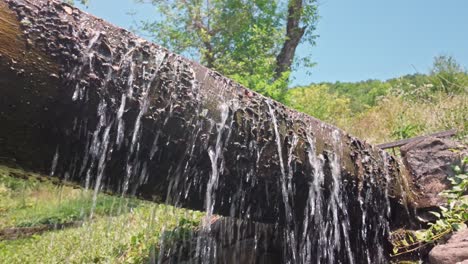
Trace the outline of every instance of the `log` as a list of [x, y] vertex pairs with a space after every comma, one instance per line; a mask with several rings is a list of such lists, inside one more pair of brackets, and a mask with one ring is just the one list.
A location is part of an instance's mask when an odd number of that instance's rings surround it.
[[[385, 152], [317, 119], [295, 111], [252, 91], [213, 71], [66, 4], [53, 0], [0, 0], [0, 157], [7, 157], [28, 168], [81, 184], [99, 191], [103, 189], [157, 201], [163, 201], [188, 208], [250, 220], [280, 224], [304, 234], [308, 232], [322, 238], [338, 231], [344, 242], [351, 237], [361, 238], [355, 257], [375, 254], [364, 249], [382, 241], [387, 229], [382, 225], [383, 218], [403, 219], [401, 211], [394, 210], [390, 216], [386, 210], [410, 203], [411, 189], [406, 173], [396, 160]], [[349, 228], [349, 234], [336, 225], [329, 225], [343, 220]], [[320, 224], [306, 225], [301, 223], [321, 220]], [[345, 244], [337, 242], [335, 246], [343, 249]], [[342, 254], [343, 262], [351, 254]], [[375, 227], [366, 234], [367, 226]]]
[[448, 130], [434, 133], [427, 135], [419, 136], [396, 141], [377, 145], [378, 148], [385, 149], [400, 147], [410, 143], [413, 142], [421, 140], [427, 137], [436, 137], [440, 138], [449, 137], [456, 135], [457, 131], [456, 129], [450, 129], [452, 130]]

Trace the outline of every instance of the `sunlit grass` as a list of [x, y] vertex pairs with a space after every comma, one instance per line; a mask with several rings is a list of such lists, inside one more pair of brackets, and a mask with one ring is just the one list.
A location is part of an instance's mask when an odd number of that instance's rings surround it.
[[49, 232], [42, 235], [20, 240], [0, 242], [0, 259], [8, 260], [8, 263], [125, 263], [140, 263], [149, 256], [150, 246], [158, 243], [163, 230], [171, 230], [177, 227], [182, 219], [190, 219], [196, 221], [200, 220], [201, 214], [163, 205], [144, 205], [133, 210], [128, 213], [113, 217], [103, 217], [91, 222], [85, 222], [82, 227]]
[[61, 224], [78, 221], [78, 225], [60, 230], [53, 230], [23, 238], [0, 241], [0, 260], [5, 261], [1, 263], [146, 263], [152, 251], [156, 257], [159, 243], [163, 234], [166, 239], [177, 239], [181, 230], [192, 230], [197, 227], [203, 213], [181, 209], [170, 206], [104, 194], [99, 194], [96, 201], [93, 219], [89, 218], [93, 202], [91, 192], [75, 187], [63, 185], [58, 186], [36, 174], [31, 174], [21, 170], [0, 166], [0, 230], [5, 229]]
[[91, 210], [96, 215], [108, 215], [117, 213], [117, 207], [123, 204], [129, 207], [134, 207], [140, 202], [135, 199], [126, 199], [115, 196], [103, 194], [98, 194], [94, 207], [93, 204], [92, 192], [75, 187], [63, 185], [58, 186], [52, 182], [48, 180], [40, 178], [35, 174], [30, 174], [18, 169], [13, 169], [2, 166], [0, 169], [0, 195], [1, 199], [0, 204], [0, 229], [11, 227], [28, 227], [40, 225], [51, 225], [64, 224], [85, 219], [91, 215]]
[[431, 101], [415, 100], [408, 100], [404, 98], [396, 96], [388, 96], [376, 106], [357, 116], [339, 121], [339, 126], [357, 137], [364, 139], [372, 143], [383, 143], [407, 137], [412, 137], [452, 129], [458, 130], [458, 137], [463, 140], [467, 140], [468, 122], [468, 94], [461, 94], [454, 96], [449, 96], [445, 94], [435, 94]]

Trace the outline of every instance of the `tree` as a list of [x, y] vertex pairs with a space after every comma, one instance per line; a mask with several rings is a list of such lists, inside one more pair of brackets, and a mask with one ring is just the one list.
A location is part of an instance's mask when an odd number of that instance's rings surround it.
[[442, 55], [434, 58], [433, 66], [431, 70], [431, 77], [434, 88], [436, 90], [442, 91], [449, 94], [468, 91], [468, 80], [466, 76], [466, 72], [453, 57], [449, 56]]
[[216, 70], [263, 94], [279, 100], [283, 100], [293, 66], [299, 65], [307, 67], [313, 66], [307, 56], [300, 58], [296, 57], [296, 49], [300, 43], [308, 43], [313, 45], [317, 36], [314, 33], [318, 17], [316, 0], [182, 0], [135, 0], [139, 2], [151, 2], [156, 8], [160, 16], [154, 21], [142, 21], [138, 29], [150, 34], [155, 41], [177, 52], [199, 61], [206, 66]]
[[337, 93], [330, 91], [329, 85], [323, 84], [319, 84], [317, 85], [313, 85], [306, 87], [300, 87], [288, 90], [286, 97], [287, 104], [297, 110], [324, 121], [336, 123], [340, 119], [347, 117], [351, 114], [350, 103], [351, 102], [349, 98], [341, 96]]
[[[74, 5], [74, 2], [75, 4], [75, 0], [62, 0], [63, 2], [71, 5]], [[85, 5], [88, 3], [88, 0], [76, 0], [77, 3], [78, 2], [82, 4]]]

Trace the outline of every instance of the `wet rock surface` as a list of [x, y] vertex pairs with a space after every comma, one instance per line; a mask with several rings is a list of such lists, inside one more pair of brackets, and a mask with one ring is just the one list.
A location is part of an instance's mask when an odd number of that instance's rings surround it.
[[[2, 91], [13, 104], [0, 104], [1, 125], [9, 128], [0, 138], [0, 155], [12, 158], [34, 170], [39, 170], [68, 181], [78, 182], [97, 193], [106, 190], [205, 211], [208, 217], [217, 214], [276, 225], [281, 235], [282, 262], [299, 263], [321, 262], [336, 263], [386, 263], [388, 256], [387, 236], [394, 218], [405, 219], [408, 210], [391, 210], [409, 201], [409, 184], [397, 161], [385, 152], [351, 136], [339, 129], [307, 115], [293, 111], [238, 84], [211, 70], [56, 0], [3, 0], [21, 23], [19, 34], [26, 43], [47, 56], [36, 60], [51, 61], [58, 70], [50, 73], [42, 82], [30, 82], [31, 75], [21, 73], [22, 67], [0, 68], [0, 74], [7, 73], [11, 80]], [[8, 53], [0, 59], [0, 66], [15, 64]], [[206, 256], [206, 264], [215, 255]], [[208, 249], [201, 241], [196, 245]]]
[[440, 245], [433, 248], [429, 254], [429, 262], [432, 264], [449, 264], [468, 263], [468, 229], [466, 228], [453, 234], [446, 244]]
[[449, 139], [443, 139], [431, 137], [427, 137], [423, 139], [406, 145], [400, 149], [404, 163], [411, 174], [412, 179], [419, 192], [416, 202], [419, 208], [425, 208], [436, 207], [445, 203], [445, 199], [438, 194], [443, 191], [450, 188], [450, 183], [446, 178], [454, 175], [453, 166], [461, 164], [461, 159], [462, 155], [466, 155], [467, 148], [460, 143]]
[[164, 249], [163, 256], [161, 259], [162, 263], [219, 263], [234, 264], [238, 263], [253, 264], [270, 264], [283, 263], [281, 233], [277, 226], [268, 224], [257, 223], [230, 218], [220, 217], [216, 216], [211, 218], [210, 223], [201, 227], [200, 230], [188, 235], [186, 239], [177, 241], [178, 243], [170, 245], [163, 245]]

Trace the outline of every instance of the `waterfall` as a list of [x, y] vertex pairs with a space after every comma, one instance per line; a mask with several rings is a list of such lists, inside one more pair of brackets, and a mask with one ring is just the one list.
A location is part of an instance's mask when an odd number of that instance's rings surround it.
[[[42, 1], [25, 5], [19, 1], [8, 1], [8, 8], [17, 13], [20, 23], [21, 33], [36, 46], [26, 52], [43, 59], [31, 76], [18, 73], [18, 84], [8, 81], [15, 89], [7, 88], [7, 95], [17, 96], [15, 106], [6, 106], [6, 116], [18, 113], [25, 120], [3, 119], [17, 128], [24, 127], [40, 133], [24, 140], [31, 153], [22, 150], [12, 154], [54, 177], [81, 184], [92, 194], [90, 218], [96, 213], [99, 193], [105, 191], [121, 197], [134, 197], [203, 212], [205, 216], [199, 227], [183, 231], [180, 237], [169, 224], [161, 231], [157, 245], [150, 245], [152, 263], [378, 263], [389, 263], [389, 245], [390, 219], [407, 217], [409, 210], [393, 210], [411, 198], [407, 181], [400, 171], [395, 159], [382, 151], [310, 116], [294, 111], [194, 62], [76, 10], [70, 13], [61, 9], [62, 3]], [[158, 218], [152, 213], [148, 218], [148, 237], [156, 221], [164, 222], [164, 216]], [[2, 141], [8, 148], [21, 146], [9, 142], [19, 138], [4, 133]], [[30, 83], [34, 75], [50, 68], [55, 71]], [[186, 219], [181, 215], [179, 226], [183, 227]], [[44, 142], [32, 142], [44, 134]], [[120, 214], [123, 199], [115, 210]], [[16, 70], [7, 66], [3, 71]], [[39, 61], [28, 55], [32, 62]]]
[[[189, 261], [200, 263], [234, 263], [241, 260], [247, 263], [338, 263], [387, 263], [386, 238], [389, 232], [390, 207], [389, 188], [392, 175], [387, 169], [389, 157], [381, 153], [375, 161], [375, 155], [360, 151], [361, 145], [351, 146], [354, 139], [335, 128], [300, 114], [292, 114], [280, 104], [246, 90], [214, 72], [194, 70], [195, 65], [161, 48], [136, 40], [110, 50], [106, 35], [100, 31], [87, 32], [89, 41], [81, 47], [82, 53], [77, 63], [67, 76], [67, 85], [75, 88], [69, 98], [73, 103], [68, 137], [73, 139], [57, 147], [52, 162], [51, 173], [64, 175], [71, 180], [80, 181], [86, 188], [93, 189], [93, 209], [99, 192], [106, 189], [119, 192], [123, 196], [132, 195], [205, 211], [205, 217], [199, 229], [176, 247], [161, 237], [158, 255], [152, 261], [163, 263]], [[209, 93], [203, 90], [204, 85], [212, 88]], [[360, 171], [358, 176], [352, 170]], [[353, 162], [353, 167], [345, 166]]]
[[284, 208], [285, 212], [284, 212], [286, 220], [286, 226], [284, 230], [286, 238], [285, 245], [285, 256], [287, 256], [289, 251], [291, 255], [291, 259], [284, 259], [288, 263], [296, 263], [297, 261], [296, 234], [295, 221], [293, 217], [292, 208], [290, 201], [290, 197], [292, 194], [291, 184], [292, 176], [292, 170], [290, 166], [289, 166], [291, 162], [290, 157], [291, 157], [293, 148], [295, 144], [291, 147], [291, 151], [288, 156], [288, 173], [286, 174], [283, 158], [281, 138], [278, 128], [277, 120], [274, 112], [270, 104], [267, 100], [268, 109], [270, 114], [275, 135], [276, 142], [281, 172], [280, 182]]

